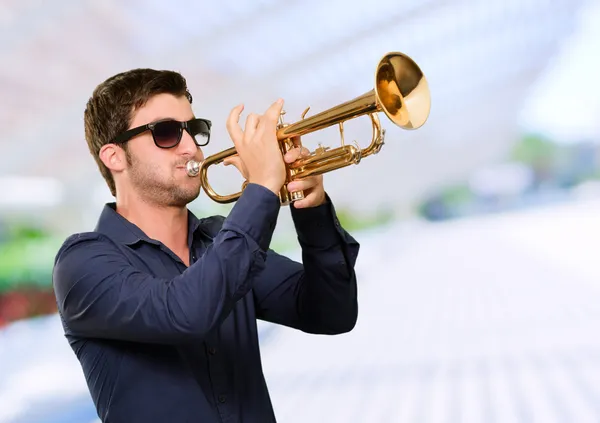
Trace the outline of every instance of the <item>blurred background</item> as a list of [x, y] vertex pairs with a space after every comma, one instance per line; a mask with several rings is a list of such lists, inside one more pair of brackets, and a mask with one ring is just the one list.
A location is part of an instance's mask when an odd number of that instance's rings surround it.
[[[113, 200], [85, 144], [82, 118], [85, 105], [95, 86], [116, 72], [141, 66], [181, 71], [189, 81], [196, 114], [213, 120], [214, 132], [208, 155], [232, 146], [224, 125], [231, 107], [244, 101], [247, 111], [261, 112], [278, 97], [285, 98], [286, 122], [296, 122], [307, 106], [313, 114], [372, 90], [376, 63], [388, 51], [403, 51], [417, 62], [428, 79], [433, 104], [428, 122], [419, 131], [402, 131], [381, 114], [387, 142], [378, 155], [324, 177], [343, 224], [363, 245], [358, 261], [360, 316], [354, 332], [336, 337], [311, 336], [259, 322], [264, 368], [279, 422], [600, 422], [600, 267], [595, 261], [600, 242], [600, 2], [588, 0], [445, 0], [395, 1], [319, 0], [315, 1], [223, 0], [218, 2], [57, 0], [53, 2], [2, 0], [0, 8], [0, 423], [98, 423], [80, 367], [64, 338], [57, 314], [50, 275], [56, 251], [69, 233], [92, 230], [104, 203]], [[272, 247], [299, 260], [300, 254], [287, 208], [281, 212]], [[345, 138], [367, 146], [371, 128], [367, 117], [348, 123]], [[307, 147], [340, 145], [336, 127], [304, 137]], [[190, 206], [197, 215], [227, 214], [231, 206], [216, 204], [203, 195]], [[222, 192], [238, 190], [242, 179], [230, 168], [215, 173], [215, 184]]]

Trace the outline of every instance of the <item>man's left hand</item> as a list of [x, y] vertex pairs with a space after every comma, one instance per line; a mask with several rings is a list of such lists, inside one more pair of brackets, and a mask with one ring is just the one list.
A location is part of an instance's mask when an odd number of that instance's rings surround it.
[[[318, 175], [316, 176], [312, 176], [290, 182], [287, 187], [290, 192], [300, 191], [304, 191], [304, 199], [295, 201], [293, 205], [296, 209], [315, 207], [323, 204], [326, 199], [323, 181], [323, 175]], [[303, 157], [309, 156], [310, 152], [307, 148], [302, 146], [299, 137], [293, 140], [297, 148], [293, 148], [285, 154], [284, 159], [286, 163], [290, 164]]]

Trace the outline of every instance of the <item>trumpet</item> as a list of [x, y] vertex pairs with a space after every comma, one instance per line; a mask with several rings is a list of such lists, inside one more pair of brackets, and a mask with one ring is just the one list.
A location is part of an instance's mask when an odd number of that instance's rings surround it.
[[[275, 133], [283, 155], [296, 146], [291, 139], [338, 124], [341, 137], [341, 145], [335, 149], [320, 145], [308, 155], [290, 164], [286, 164], [286, 181], [278, 195], [283, 206], [305, 197], [302, 191], [290, 193], [286, 187], [291, 181], [325, 173], [358, 163], [364, 158], [379, 152], [384, 144], [385, 131], [382, 127], [377, 113], [382, 112], [396, 125], [403, 129], [410, 130], [418, 129], [427, 121], [430, 111], [430, 93], [427, 81], [419, 66], [408, 55], [398, 52], [391, 52], [384, 55], [377, 64], [375, 75], [374, 88], [360, 96], [307, 118], [305, 116], [309, 108], [304, 111], [299, 122], [285, 125], [281, 116]], [[187, 163], [187, 174], [191, 177], [200, 176], [203, 189], [212, 200], [221, 203], [228, 203], [238, 200], [248, 182], [243, 183], [241, 191], [227, 195], [218, 195], [209, 183], [207, 173], [210, 166], [220, 164], [226, 158], [236, 154], [236, 149], [233, 147], [207, 157], [202, 163], [192, 160]], [[347, 146], [344, 140], [344, 121], [368, 114], [372, 125], [372, 142], [363, 150], [356, 142]]]

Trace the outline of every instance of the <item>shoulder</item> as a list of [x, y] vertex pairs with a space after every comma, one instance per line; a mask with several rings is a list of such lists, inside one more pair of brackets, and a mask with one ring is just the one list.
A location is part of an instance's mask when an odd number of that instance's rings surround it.
[[55, 265], [64, 257], [74, 254], [93, 251], [99, 248], [105, 248], [109, 249], [114, 247], [115, 245], [107, 236], [98, 232], [82, 232], [80, 233], [76, 233], [69, 236], [64, 240], [57, 253], [55, 259]]
[[68, 279], [89, 273], [93, 269], [97, 269], [99, 264], [103, 267], [111, 262], [119, 261], [118, 259], [122, 254], [116, 244], [108, 237], [102, 233], [94, 232], [84, 232], [69, 235], [59, 248], [54, 260], [53, 275], [54, 282], [66, 278]]
[[85, 284], [103, 279], [106, 275], [118, 271], [122, 266], [125, 260], [117, 245], [105, 235], [97, 232], [83, 232], [68, 236], [62, 244], [56, 255], [52, 272], [52, 283], [57, 299], [65, 298], [69, 291], [77, 284]]

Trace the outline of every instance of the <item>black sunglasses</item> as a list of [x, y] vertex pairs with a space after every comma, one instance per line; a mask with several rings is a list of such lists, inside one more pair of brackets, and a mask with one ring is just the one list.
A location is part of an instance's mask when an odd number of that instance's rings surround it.
[[151, 130], [155, 145], [160, 148], [172, 148], [178, 145], [181, 140], [184, 128], [194, 140], [198, 147], [206, 146], [209, 142], [210, 138], [211, 121], [199, 118], [195, 118], [188, 121], [182, 122], [174, 120], [164, 120], [151, 123], [127, 130], [119, 135], [114, 139], [114, 143], [124, 143], [136, 136], [146, 131]]

